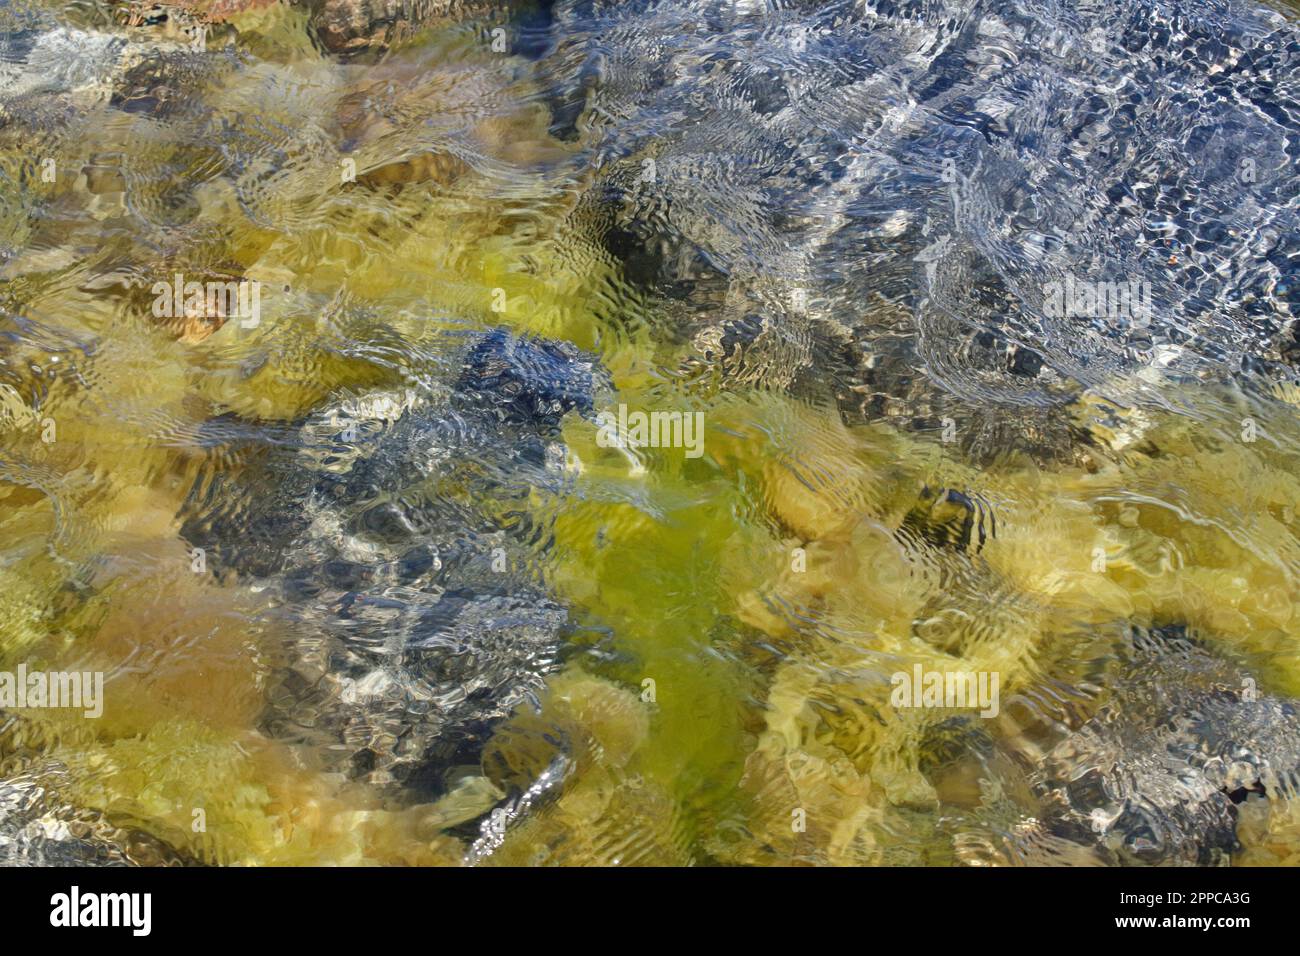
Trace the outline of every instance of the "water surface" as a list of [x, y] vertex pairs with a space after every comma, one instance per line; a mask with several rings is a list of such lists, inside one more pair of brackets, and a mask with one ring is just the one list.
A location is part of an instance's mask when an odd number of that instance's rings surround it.
[[[1287, 790], [1300, 744], [1247, 729], [1229, 748], [1275, 754], [1269, 791], [1243, 796], [1227, 829], [1194, 810], [1220, 793], [1177, 789], [1179, 764], [1143, 777], [1164, 729], [1229, 694], [1225, 722], [1300, 694], [1295, 306], [1300, 43], [1291, 14], [1241, 2], [573, 3], [463, 6], [379, 31], [340, 52], [309, 9], [278, 4], [186, 11], [42, 0], [0, 5], [0, 667], [103, 673], [104, 714], [12, 707], [0, 712], [0, 860], [323, 864], [619, 864], [1292, 863], [1300, 845]], [[998, 707], [899, 706], [893, 690], [916, 669], [997, 677]], [[604, 440], [619, 408], [702, 417], [699, 447]], [[1096, 831], [1055, 828], [1045, 786], [1093, 772], [1143, 780], [1136, 795], [1107, 791], [1071, 797]], [[257, 313], [158, 302], [178, 274], [183, 282], [257, 284]], [[1058, 766], [1047, 755], [1095, 718], [1125, 728]], [[1066, 283], [1132, 290], [1120, 308], [1060, 307]]]

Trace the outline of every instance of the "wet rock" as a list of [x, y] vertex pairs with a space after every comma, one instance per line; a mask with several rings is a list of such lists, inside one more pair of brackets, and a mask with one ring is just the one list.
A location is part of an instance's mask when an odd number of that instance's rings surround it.
[[6, 98], [19, 98], [36, 94], [54, 94], [84, 92], [90, 95], [109, 86], [128, 43], [124, 37], [59, 28], [33, 36], [6, 37], [0, 50], [0, 78]]
[[[12, 185], [23, 189], [0, 199], [0, 208], [20, 201], [29, 207], [23, 228], [9, 230], [18, 241], [3, 270], [8, 278], [60, 268], [78, 258], [73, 250], [82, 237], [108, 219], [134, 217], [138, 220], [130, 231], [145, 258], [157, 256], [157, 246], [141, 237], [166, 221], [173, 225], [194, 219], [196, 183], [176, 170], [193, 168], [213, 152], [213, 146], [164, 143], [147, 120], [142, 127], [123, 114], [148, 114], [150, 120], [173, 121], [196, 107], [198, 90], [235, 60], [233, 50], [213, 41], [207, 50], [195, 48], [179, 16], [165, 26], [126, 26], [89, 29], [65, 23], [34, 21], [31, 29], [0, 34], [0, 152], [20, 171]], [[99, 278], [103, 287], [127, 285], [118, 275]]]
[[501, 425], [533, 428], [542, 436], [555, 435], [564, 415], [575, 410], [588, 418], [594, 415], [593, 396], [597, 381], [591, 363], [570, 343], [518, 338], [503, 329], [488, 334], [470, 350], [453, 398], [455, 407], [468, 410], [476, 408], [487, 410]]
[[905, 517], [900, 532], [904, 537], [919, 538], [935, 547], [950, 548], [978, 553], [990, 538], [996, 536], [996, 518], [988, 504], [977, 496], [973, 497], [954, 489], [933, 490], [927, 486], [923, 488], [916, 505]]
[[[990, 836], [967, 833], [960, 840], [966, 862], [1153, 864], [1225, 864], [1240, 847], [1236, 834], [1239, 805], [1247, 800], [1282, 801], [1295, 797], [1300, 779], [1300, 709], [1294, 701], [1257, 692], [1255, 679], [1191, 639], [1181, 627], [1149, 631], [1135, 628], [1108, 675], [1104, 703], [1072, 732], [1035, 759], [1027, 780], [1035, 805], [1032, 818], [1009, 819]], [[1033, 738], [1032, 728], [1019, 739]]]
[[163, 81], [162, 75], [192, 70], [204, 51], [195, 45], [195, 31], [206, 28], [183, 11], [175, 10], [155, 21], [140, 19], [137, 27], [111, 32], [84, 29], [62, 24], [0, 35], [0, 107], [20, 113], [23, 107], [49, 106], [51, 100], [79, 110], [110, 101], [117, 106], [130, 98], [127, 92], [152, 71], [157, 82]]
[[568, 344], [523, 339], [499, 330], [480, 337], [461, 352], [460, 373], [448, 386], [378, 392], [338, 401], [318, 411], [236, 482], [194, 489], [182, 533], [206, 551], [217, 573], [232, 571], [277, 595], [278, 618], [289, 637], [265, 724], [273, 735], [303, 749], [304, 759], [400, 793], [441, 794], [476, 761], [495, 724], [537, 693], [560, 662], [568, 614], [550, 598], [536, 568], [549, 533], [526, 509], [528, 495], [562, 488], [561, 450], [556, 443], [561, 418], [570, 411], [590, 412], [598, 375], [594, 363]]
[[394, 52], [375, 64], [344, 66], [338, 73], [346, 82], [335, 108], [331, 132], [346, 155], [356, 163], [358, 182], [381, 186], [430, 181], [447, 186], [471, 171], [497, 178], [511, 168], [539, 169], [563, 159], [565, 152], [548, 134], [549, 115], [531, 84], [525, 81], [517, 58], [478, 47], [468, 47], [446, 34], [438, 43]]
[[310, 24], [323, 47], [331, 53], [346, 56], [380, 52], [390, 45], [423, 29], [458, 22], [469, 17], [488, 13], [493, 7], [485, 0], [311, 0], [306, 5], [310, 12]]
[[[545, 60], [555, 102], [586, 105], [574, 131], [597, 169], [611, 247], [632, 251], [633, 273], [664, 298], [715, 300], [714, 276], [723, 276], [729, 291], [717, 308], [682, 312], [697, 364], [724, 363], [740, 387], [797, 388], [799, 369], [841, 368], [845, 342], [855, 354], [835, 393], [849, 419], [954, 417], [964, 436], [988, 433], [998, 417], [1026, 422], [978, 441], [981, 456], [1016, 446], [1064, 458], [1070, 443], [1068, 416], [1051, 413], [1086, 386], [1139, 393], [1134, 375], [1235, 375], [1245, 355], [1279, 361], [1289, 345], [1296, 231], [1294, 146], [1300, 114], [1297, 30], [1280, 15], [1256, 5], [1165, 0], [1028, 10], [1015, 4], [744, 4], [707, 0], [614, 4], [576, 0], [555, 5], [556, 44]], [[1053, 290], [1137, 282], [1150, 309], [1102, 306], [1058, 309]], [[742, 363], [724, 346], [740, 329], [747, 335]]]
[[193, 862], [160, 840], [139, 830], [115, 826], [99, 812], [79, 809], [63, 803], [32, 774], [18, 774], [0, 781], [0, 866], [82, 867], [95, 866], [166, 866], [189, 865]]

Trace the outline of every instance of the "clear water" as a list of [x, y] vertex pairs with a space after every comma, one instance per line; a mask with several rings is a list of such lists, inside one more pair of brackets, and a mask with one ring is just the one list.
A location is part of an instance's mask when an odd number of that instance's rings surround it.
[[[338, 38], [318, 11], [273, 3], [155, 8], [4, 0], [0, 24], [0, 669], [103, 674], [103, 712], [0, 705], [0, 862], [716, 864], [1292, 863], [1300, 847], [1290, 796], [1300, 756], [1300, 620], [1292, 613], [1300, 555], [1295, 308], [1300, 40], [1291, 13], [1242, 2], [586, 3], [440, 6]], [[917, 672], [996, 678], [995, 706], [900, 700], [899, 681]], [[623, 411], [685, 414], [703, 430], [655, 448], [609, 430]], [[256, 286], [256, 311], [169, 295], [176, 278]]]

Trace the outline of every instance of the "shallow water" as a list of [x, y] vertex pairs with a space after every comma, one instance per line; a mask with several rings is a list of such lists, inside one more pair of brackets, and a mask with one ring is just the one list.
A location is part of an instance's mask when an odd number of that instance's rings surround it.
[[[1290, 15], [1247, 3], [585, 3], [455, 6], [342, 53], [325, 49], [310, 10], [278, 4], [184, 10], [0, 1], [0, 670], [102, 673], [102, 715], [0, 701], [0, 861], [459, 864], [719, 864], [1294, 863], [1300, 844], [1291, 798], [1300, 757], [1300, 622], [1292, 611], [1300, 556], [1295, 304], [1300, 39]], [[906, 700], [896, 692], [915, 672], [971, 675], [990, 700]], [[620, 408], [701, 423], [658, 448], [615, 426]], [[190, 302], [190, 282], [244, 282], [256, 301]], [[1096, 307], [1101, 287], [1132, 292], [1117, 308]]]

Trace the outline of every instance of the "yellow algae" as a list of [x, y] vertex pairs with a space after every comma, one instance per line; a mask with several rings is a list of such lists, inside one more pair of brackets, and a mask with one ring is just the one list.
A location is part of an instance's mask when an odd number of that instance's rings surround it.
[[6, 665], [15, 660], [20, 660], [46, 636], [48, 624], [48, 613], [40, 593], [32, 582], [21, 574], [7, 568], [0, 568], [0, 619], [3, 623], [3, 629], [0, 633], [0, 661]]
[[814, 704], [818, 676], [813, 670], [789, 664], [780, 670], [768, 691], [766, 727], [748, 758], [739, 784], [745, 801], [745, 825], [749, 839], [724, 843], [723, 856], [736, 863], [815, 864], [870, 864], [879, 860], [871, 825], [881, 821], [884, 793], [843, 754], [817, 737], [818, 720], [807, 712]]
[[502, 845], [486, 859], [493, 865], [684, 865], [692, 862], [680, 814], [669, 791], [641, 774], [637, 758], [650, 732], [649, 708], [632, 692], [574, 669], [552, 678], [540, 713], [519, 716], [500, 734], [486, 762], [508, 765], [517, 773], [521, 755], [534, 750], [532, 774], [543, 768], [535, 765], [546, 758], [545, 736], [567, 740], [568, 775], [557, 794], [544, 796], [541, 806], [505, 834]]
[[454, 842], [422, 831], [419, 814], [388, 811], [341, 798], [330, 781], [303, 772], [288, 764], [280, 751], [254, 736], [220, 734], [201, 724], [176, 720], [155, 724], [146, 734], [99, 743], [80, 743], [74, 748], [52, 748], [50, 755], [68, 768], [71, 783], [61, 794], [79, 805], [100, 809], [114, 820], [137, 823], [197, 859], [230, 865], [349, 864], [372, 863], [455, 864]]
[[[1262, 472], [1252, 450], [1230, 445], [1216, 453], [1212, 472], [1163, 455], [1131, 455], [1114, 468], [1044, 473], [1030, 467], [977, 475], [957, 466], [937, 467], [934, 455], [911, 455], [909, 475], [868, 460], [875, 435], [865, 429], [848, 441], [843, 434], [824, 455], [815, 440], [800, 449], [797, 465], [748, 466], [775, 525], [801, 535], [740, 550], [728, 576], [740, 619], [785, 642], [808, 666], [785, 665], [769, 692], [768, 711], [785, 715], [782, 725], [769, 725], [746, 765], [745, 786], [775, 804], [763, 809], [791, 847], [788, 814], [800, 806], [787, 763], [802, 758], [817, 779], [834, 779], [831, 818], [854, 818], [841, 804], [849, 792], [861, 802], [862, 820], [874, 819], [854, 773], [878, 784], [898, 806], [934, 798], [916, 765], [925, 725], [943, 714], [907, 720], [885, 707], [888, 689], [868, 676], [885, 653], [901, 667], [918, 660], [937, 670], [997, 671], [1009, 692], [1034, 676], [1033, 659], [1059, 636], [1079, 627], [1123, 621], [1190, 624], [1212, 637], [1276, 656], [1295, 641], [1282, 639], [1290, 620], [1289, 584], [1294, 535], [1276, 524], [1267, 531], [1286, 535], [1281, 547], [1249, 549], [1226, 542], [1224, 505], [1259, 515], [1280, 514], [1300, 486], [1278, 468]], [[921, 481], [935, 478], [989, 496], [998, 530], [976, 555], [949, 557], [950, 570], [965, 564], [970, 593], [953, 592], [932, 569], [916, 563], [880, 519], [898, 520], [885, 501], [921, 491]], [[1122, 489], [1145, 488], [1161, 480], [1190, 498], [1191, 515], [1131, 521], [1105, 499]], [[808, 854], [811, 839], [818, 859], [829, 860], [845, 838], [804, 835], [802, 850], [786, 849], [785, 860]], [[750, 460], [779, 456], [779, 441], [725, 444], [720, 455], [741, 461], [745, 448], [760, 449]], [[1218, 488], [1175, 484], [1175, 475], [1191, 473], [1221, 480]], [[777, 690], [801, 673], [804, 689], [794, 694]], [[853, 718], [853, 700], [868, 710]], [[769, 439], [781, 429], [765, 427]]]

